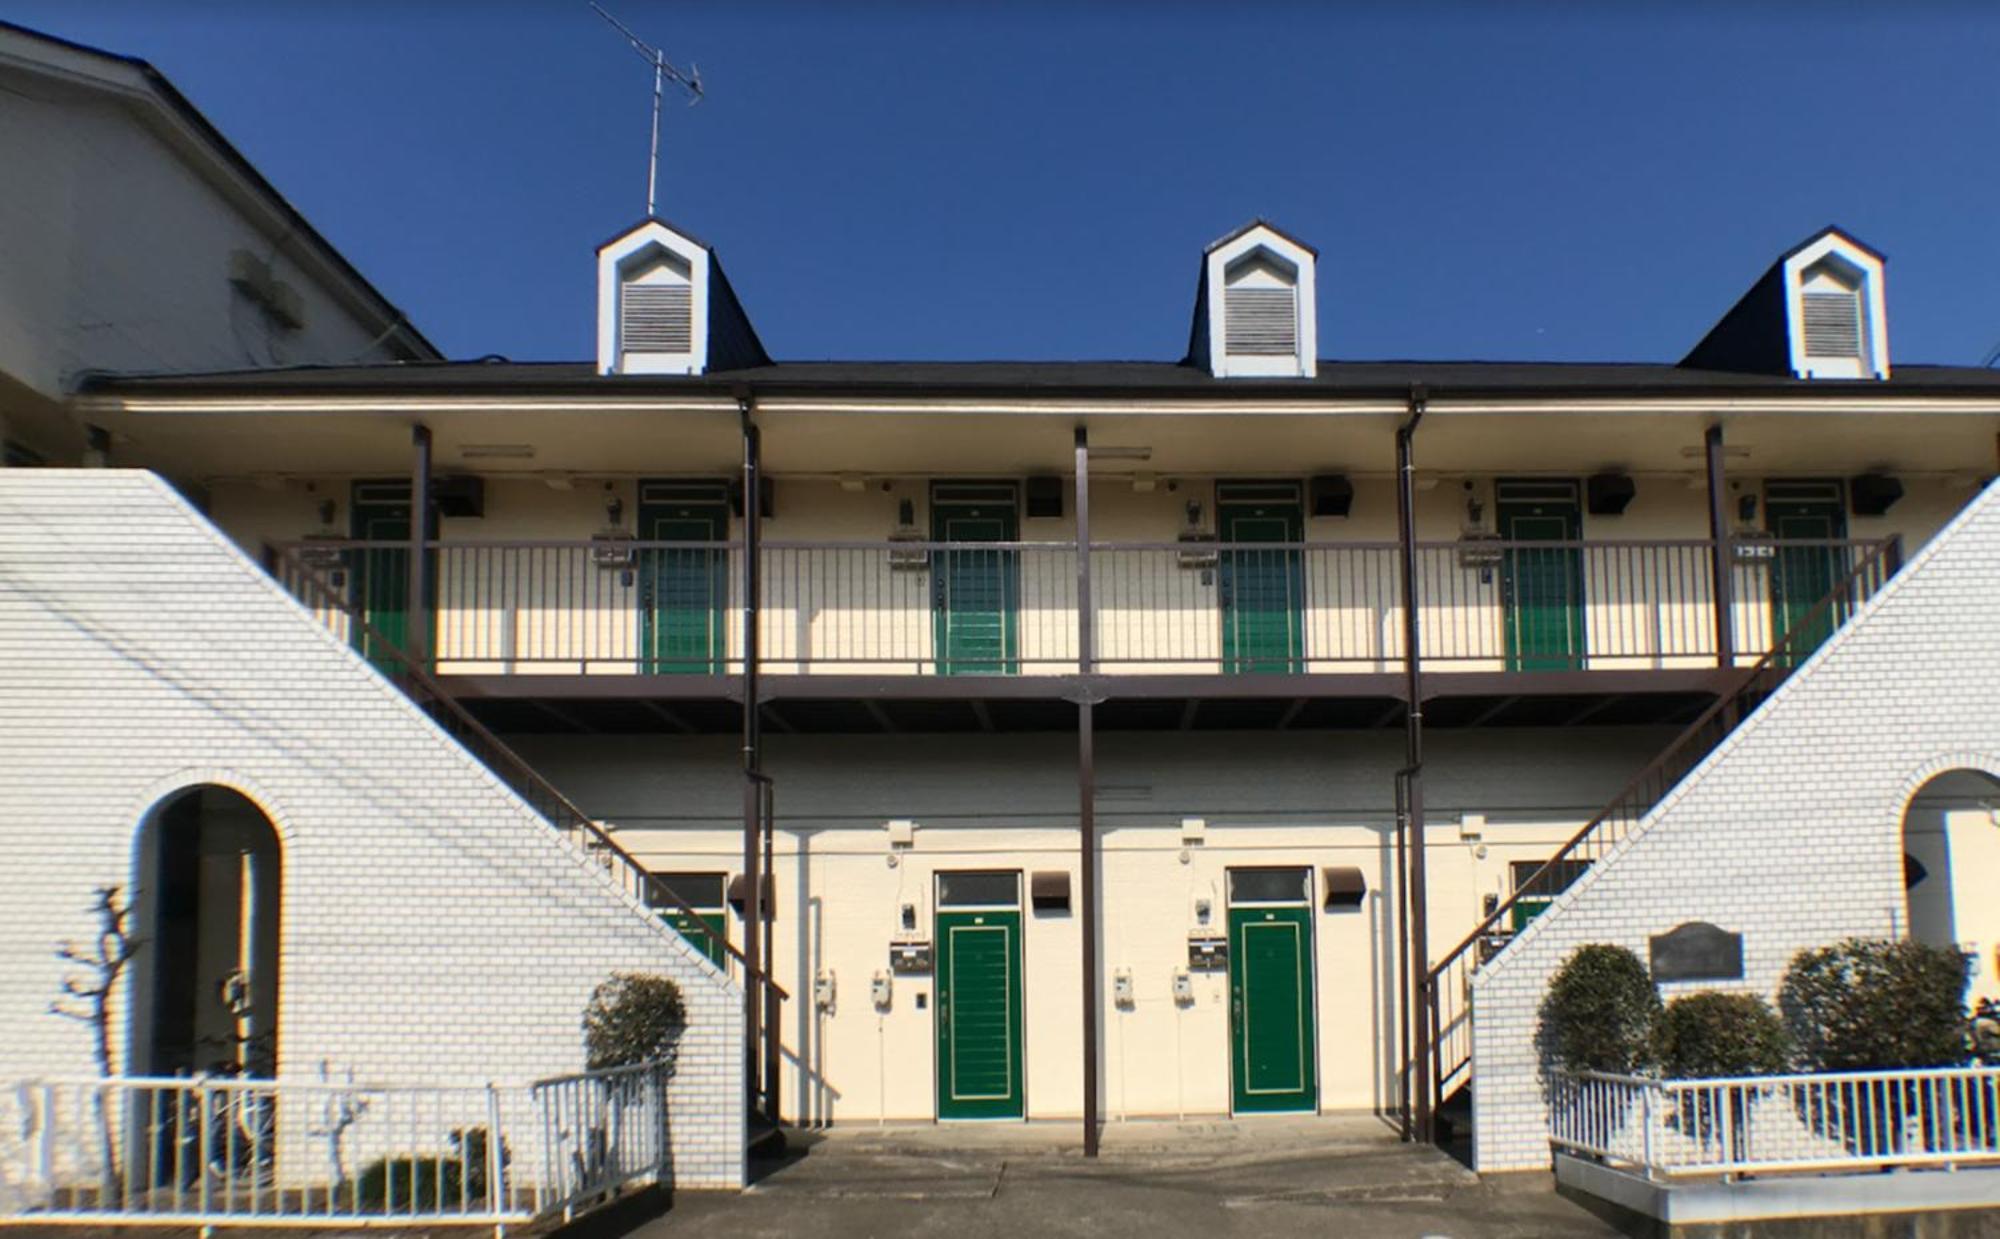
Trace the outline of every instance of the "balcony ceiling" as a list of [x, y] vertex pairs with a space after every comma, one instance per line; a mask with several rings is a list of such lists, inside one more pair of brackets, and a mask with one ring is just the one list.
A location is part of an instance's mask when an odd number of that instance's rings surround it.
[[[738, 467], [740, 448], [734, 413], [582, 408], [568, 411], [441, 411], [428, 413], [438, 470], [488, 473], [719, 474]], [[1070, 468], [1075, 415], [980, 413], [770, 412], [762, 414], [767, 469], [778, 475], [1016, 475]], [[115, 433], [114, 460], [197, 480], [265, 475], [344, 476], [399, 473], [410, 461], [410, 412], [311, 412], [203, 413], [106, 411], [91, 414]], [[1093, 445], [1151, 449], [1150, 458], [1094, 461], [1098, 476], [1296, 474], [1324, 471], [1387, 475], [1393, 467], [1394, 414], [1094, 413], [1086, 419]], [[1419, 469], [1442, 474], [1579, 474], [1613, 466], [1648, 473], [1698, 474], [1705, 413], [1593, 412], [1439, 413], [1426, 420], [1418, 440]], [[1747, 474], [1842, 474], [1880, 466], [1912, 472], [1992, 474], [2000, 415], [1944, 411], [1852, 413], [1817, 411], [1733, 413], [1724, 418], [1732, 471]], [[530, 458], [482, 456], [480, 445], [531, 445]]]

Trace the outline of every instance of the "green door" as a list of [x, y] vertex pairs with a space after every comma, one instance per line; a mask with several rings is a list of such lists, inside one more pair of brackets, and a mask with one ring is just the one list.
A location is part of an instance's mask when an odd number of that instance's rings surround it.
[[649, 892], [653, 905], [663, 920], [715, 963], [725, 966], [728, 917], [725, 906], [725, 875], [720, 873], [687, 873], [665, 872], [654, 874], [655, 883], [671, 891], [692, 908], [692, 913], [660, 895], [657, 890]]
[[[1504, 551], [1502, 569], [1503, 622], [1508, 670], [1524, 671], [1582, 669], [1586, 649], [1582, 552], [1577, 546], [1519, 547]], [[1575, 543], [1581, 540], [1581, 517], [1577, 484], [1569, 481], [1502, 481], [1496, 484], [1497, 532], [1505, 542]]]
[[[1844, 622], [1848, 609], [1843, 600], [1812, 616], [1813, 609], [1843, 578], [1847, 570], [1845, 549], [1838, 546], [1780, 546], [1771, 562], [1770, 591], [1772, 638], [1774, 642], [1798, 625], [1807, 625], [1781, 658], [1800, 662]], [[1828, 543], [1846, 539], [1846, 521], [1841, 482], [1834, 480], [1766, 483], [1766, 523], [1769, 531], [1777, 541], [1806, 540]]]
[[[729, 556], [725, 548], [697, 546], [651, 547], [637, 550], [642, 671], [651, 674], [721, 674], [724, 670], [725, 647], [724, 628], [729, 596]], [[729, 537], [730, 510], [723, 484], [707, 482], [684, 483], [649, 481], [641, 483], [637, 533], [640, 542], [721, 543]]]
[[1238, 549], [1224, 552], [1220, 557], [1219, 600], [1222, 623], [1222, 669], [1226, 672], [1294, 673], [1302, 669], [1304, 570], [1299, 544], [1303, 539], [1303, 507], [1296, 483], [1219, 483], [1217, 489], [1218, 536], [1223, 543], [1272, 543], [1271, 549]]
[[934, 946], [936, 998], [935, 1025], [937, 1041], [937, 1111], [939, 1119], [1018, 1119], [1025, 1116], [1022, 1063], [1023, 1017], [1020, 874], [1011, 873], [944, 873], [939, 875]]
[[[353, 578], [349, 595], [358, 603], [366, 628], [357, 626], [352, 635], [353, 646], [385, 672], [402, 666], [383, 646], [407, 651], [409, 634], [409, 541], [411, 534], [410, 484], [406, 481], [355, 481], [350, 494], [350, 535], [357, 541], [380, 544], [352, 552], [347, 560]], [[433, 554], [430, 587], [435, 598], [435, 558]]]
[[1015, 550], [976, 544], [1013, 542], [1019, 537], [1014, 487], [1007, 484], [938, 484], [932, 494], [932, 541], [954, 545], [933, 555], [934, 634], [939, 674], [1009, 675], [1018, 672], [1016, 641], [1018, 588], [1018, 556]]
[[1317, 1108], [1313, 991], [1312, 913], [1309, 898], [1310, 872], [1303, 868], [1229, 870], [1229, 961], [1231, 1002], [1232, 1099], [1234, 1112], [1311, 1112]]

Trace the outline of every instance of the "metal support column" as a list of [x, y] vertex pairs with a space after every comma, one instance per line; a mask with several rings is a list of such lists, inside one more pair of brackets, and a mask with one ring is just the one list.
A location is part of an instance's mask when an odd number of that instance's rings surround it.
[[433, 531], [432, 468], [432, 434], [426, 425], [418, 424], [412, 427], [412, 450], [410, 504], [407, 624], [404, 651], [419, 665], [427, 664], [430, 657], [431, 622], [429, 613], [431, 560], [427, 546]]
[[1421, 678], [1421, 633], [1417, 571], [1413, 437], [1427, 409], [1427, 389], [1413, 384], [1408, 399], [1409, 417], [1397, 431], [1398, 521], [1401, 565], [1406, 708], [1406, 760], [1402, 771], [1405, 845], [1408, 862], [1407, 942], [1406, 968], [1410, 970], [1414, 1001], [1408, 1013], [1415, 1048], [1412, 1125], [1417, 1138], [1427, 1142], [1435, 1139], [1432, 1061], [1436, 1031], [1432, 1026], [1436, 997], [1429, 979], [1427, 916], [1427, 866], [1423, 787], [1423, 702]]
[[763, 802], [759, 692], [759, 509], [760, 433], [752, 418], [753, 402], [746, 394], [737, 395], [742, 438], [743, 550], [741, 586], [742, 668], [743, 869], [744, 875], [745, 1045], [748, 1106], [755, 1113], [765, 1092], [763, 1086], [763, 991], [769, 966], [764, 949], [760, 836]]
[[1712, 587], [1717, 665], [1724, 669], [1735, 665], [1733, 611], [1733, 550], [1730, 540], [1725, 488], [1724, 436], [1722, 425], [1710, 425], [1705, 434], [1705, 449], [1712, 561]]
[[[1099, 1089], [1098, 877], [1094, 814], [1094, 703], [1088, 687], [1078, 701], [1078, 763], [1081, 932], [1083, 940], [1082, 974], [1083, 1030], [1083, 1126], [1084, 1156], [1094, 1158], [1098, 1155], [1100, 1134]], [[1088, 432], [1081, 425], [1075, 429], [1075, 516], [1079, 673], [1088, 677], [1095, 669], [1089, 514]]]

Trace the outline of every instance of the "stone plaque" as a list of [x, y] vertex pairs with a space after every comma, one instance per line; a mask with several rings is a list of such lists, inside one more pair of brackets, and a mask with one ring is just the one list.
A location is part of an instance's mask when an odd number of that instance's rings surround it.
[[1742, 936], [1703, 922], [1690, 922], [1650, 939], [1650, 964], [1653, 977], [1658, 982], [1736, 980], [1743, 977]]

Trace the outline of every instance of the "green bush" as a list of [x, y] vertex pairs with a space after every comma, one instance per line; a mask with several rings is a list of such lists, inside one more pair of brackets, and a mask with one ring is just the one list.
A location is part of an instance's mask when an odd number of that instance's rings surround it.
[[1665, 1007], [1654, 1026], [1653, 1058], [1661, 1073], [1672, 1080], [1777, 1074], [1786, 1070], [1790, 1063], [1791, 1047], [1784, 1025], [1769, 1003], [1756, 994], [1704, 991], [1678, 997]]
[[1573, 1071], [1634, 1072], [1649, 1064], [1652, 1029], [1661, 1009], [1660, 998], [1644, 964], [1629, 949], [1597, 943], [1579, 948], [1553, 977], [1541, 1011], [1541, 1040], [1546, 1053], [1562, 1066]]
[[686, 1023], [685, 1004], [677, 984], [663, 975], [640, 973], [617, 973], [594, 989], [582, 1018], [588, 1068], [594, 1070], [633, 1065], [653, 1059], [672, 1060]]
[[[366, 1213], [409, 1214], [485, 1211], [488, 1206], [487, 1130], [482, 1127], [454, 1130], [450, 1135], [451, 1151], [440, 1154], [407, 1154], [377, 1159], [366, 1164], [355, 1180], [355, 1196], [359, 1210]], [[501, 1147], [502, 1172], [512, 1158], [504, 1140]]]
[[1793, 959], [1780, 990], [1779, 1005], [1801, 1058], [1813, 1069], [1831, 1071], [1917, 1068], [1956, 1065], [1966, 1058], [1964, 993], [1968, 982], [1968, 960], [1955, 948], [1905, 941], [1850, 939], [1832, 947], [1802, 951]]

